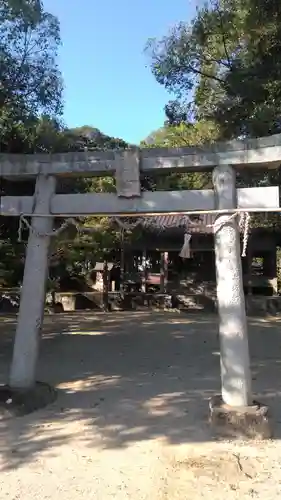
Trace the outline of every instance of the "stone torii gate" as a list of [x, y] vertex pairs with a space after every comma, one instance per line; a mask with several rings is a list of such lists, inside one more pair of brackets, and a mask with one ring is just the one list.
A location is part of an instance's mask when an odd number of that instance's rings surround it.
[[[261, 167], [270, 169], [279, 167], [281, 160], [281, 135], [264, 138], [230, 142], [202, 148], [174, 148], [133, 149], [122, 151], [22, 155], [0, 154], [0, 177], [12, 179], [36, 178], [35, 196], [5, 196], [1, 198], [0, 215], [11, 216], [32, 216], [31, 230], [29, 235], [20, 305], [9, 384], [12, 389], [27, 390], [34, 385], [41, 327], [43, 319], [48, 268], [48, 254], [54, 218], [94, 215], [121, 216], [134, 216], [158, 214], [215, 211], [217, 215], [215, 237], [215, 246], [220, 343], [221, 347], [221, 374], [222, 388], [221, 397], [213, 402], [211, 408], [215, 419], [217, 415], [226, 414], [229, 422], [229, 412], [234, 411], [237, 426], [237, 409], [245, 415], [241, 409], [253, 408], [247, 329], [240, 254], [240, 236], [236, 218], [229, 216], [240, 210], [249, 211], [273, 211], [279, 209], [279, 187], [246, 188], [236, 189], [235, 178], [235, 169]], [[204, 171], [213, 170], [213, 190], [205, 190], [140, 192], [140, 172], [160, 174], [172, 171], [185, 172]], [[56, 194], [56, 181], [57, 177], [115, 175], [117, 194]], [[255, 406], [255, 419], [260, 408]]]

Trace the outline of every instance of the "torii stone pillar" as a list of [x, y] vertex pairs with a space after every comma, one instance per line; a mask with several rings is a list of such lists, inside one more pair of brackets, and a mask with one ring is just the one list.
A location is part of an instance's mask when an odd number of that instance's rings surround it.
[[46, 290], [46, 284], [48, 272], [48, 262], [50, 242], [50, 236], [43, 236], [47, 233], [51, 233], [53, 226], [53, 218], [41, 216], [50, 214], [50, 202], [55, 190], [56, 182], [55, 177], [39, 175], [37, 179], [35, 190], [35, 199], [34, 214], [41, 215], [40, 217], [33, 217], [32, 222], [32, 231], [30, 231], [26, 255], [24, 275], [22, 288], [19, 314], [17, 326], [9, 384], [13, 389], [27, 389], [32, 387], [35, 382], [35, 375], [40, 337], [41, 329], [44, 313]]
[[[243, 283], [240, 244], [240, 235], [236, 218], [229, 221], [229, 214], [217, 216], [216, 222], [217, 228], [215, 232], [215, 248], [217, 291], [219, 322], [221, 372], [222, 394], [223, 403], [232, 407], [247, 407], [252, 405], [251, 379], [246, 316]], [[227, 165], [216, 167], [213, 172], [213, 181], [216, 204], [217, 209], [233, 209], [237, 208], [235, 176], [234, 169]]]

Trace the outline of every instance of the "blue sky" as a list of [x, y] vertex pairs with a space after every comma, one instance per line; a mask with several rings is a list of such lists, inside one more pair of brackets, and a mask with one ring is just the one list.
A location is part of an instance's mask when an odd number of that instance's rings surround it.
[[144, 47], [148, 38], [163, 36], [176, 22], [190, 19], [195, 12], [195, 0], [112, 0], [44, 0], [45, 8], [59, 18], [61, 25], [62, 46], [60, 50], [59, 63], [65, 81], [65, 108], [64, 119], [68, 127], [92, 125], [109, 135], [122, 138], [132, 143], [137, 143], [151, 132], [163, 125], [164, 117], [163, 107], [169, 98], [168, 94], [155, 80], [150, 71], [148, 58], [144, 53]]

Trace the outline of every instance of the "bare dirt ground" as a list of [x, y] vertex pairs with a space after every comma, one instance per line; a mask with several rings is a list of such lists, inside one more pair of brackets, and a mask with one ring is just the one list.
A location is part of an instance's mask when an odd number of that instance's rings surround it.
[[[281, 493], [281, 319], [263, 320], [250, 320], [250, 343], [254, 392], [258, 399], [271, 407], [274, 421], [275, 440], [259, 443], [217, 442], [212, 438], [207, 422], [209, 397], [220, 389], [219, 366], [219, 349], [215, 316], [192, 316], [169, 313], [137, 313], [59, 315], [46, 317], [37, 378], [51, 383], [59, 389], [58, 401], [45, 409], [24, 417], [0, 421], [0, 498], [19, 499], [86, 500], [153, 500], [244, 499], [252, 498], [277, 499]], [[0, 320], [0, 382], [7, 381], [16, 318], [2, 316]]]

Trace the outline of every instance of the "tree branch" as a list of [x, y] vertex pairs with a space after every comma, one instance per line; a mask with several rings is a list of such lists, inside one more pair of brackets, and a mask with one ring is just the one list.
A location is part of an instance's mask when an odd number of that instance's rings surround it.
[[225, 55], [228, 62], [229, 68], [231, 71], [232, 67], [231, 60], [228, 52], [226, 40], [226, 34], [224, 28], [223, 18], [222, 13], [217, 1], [215, 3], [215, 7], [219, 16], [220, 23], [221, 33], [224, 49]]
[[216, 81], [222, 85], [225, 85], [225, 81], [222, 79], [214, 75], [211, 75], [201, 70], [199, 70], [190, 65], [190, 70], [194, 72], [196, 74], [202, 77], [208, 78]]

